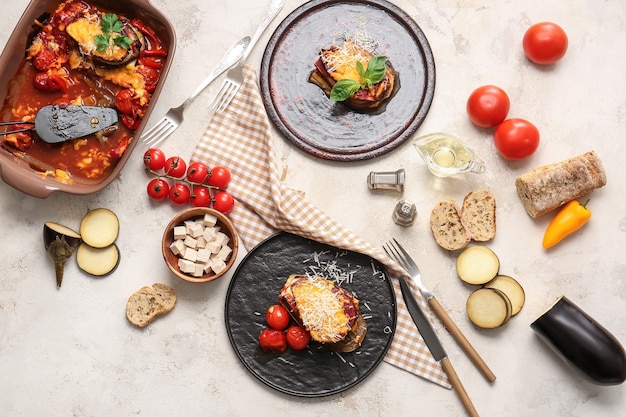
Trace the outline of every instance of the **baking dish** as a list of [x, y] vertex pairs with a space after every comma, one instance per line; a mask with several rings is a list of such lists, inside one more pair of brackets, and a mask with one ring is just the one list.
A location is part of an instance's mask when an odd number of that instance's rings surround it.
[[[132, 153], [156, 103], [168, 74], [175, 51], [176, 37], [173, 27], [166, 17], [147, 0], [127, 0], [123, 2], [112, 0], [87, 0], [88, 4], [134, 19], [139, 19], [159, 36], [168, 55], [163, 59], [160, 77], [141, 122], [135, 130], [126, 150], [117, 163], [106, 175], [96, 180], [83, 181], [61, 182], [53, 177], [44, 175], [31, 167], [28, 162], [4, 149], [0, 149], [0, 168], [3, 181], [15, 188], [23, 192], [39, 198], [45, 198], [54, 192], [59, 191], [74, 194], [90, 194], [98, 191], [105, 187], [115, 179]], [[0, 104], [7, 98], [9, 83], [20, 66], [32, 37], [34, 22], [46, 13], [52, 13], [60, 3], [60, 0], [31, 0], [8, 40], [0, 57], [0, 68], [4, 68], [0, 75]]]

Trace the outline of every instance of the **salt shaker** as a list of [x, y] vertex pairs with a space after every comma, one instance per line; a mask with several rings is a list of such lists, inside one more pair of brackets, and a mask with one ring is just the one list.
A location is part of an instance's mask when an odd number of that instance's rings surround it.
[[417, 214], [416, 208], [414, 204], [405, 200], [400, 200], [396, 206], [393, 213], [393, 219], [396, 224], [403, 226], [408, 226], [412, 225], [414, 221]]
[[368, 187], [371, 189], [378, 189], [393, 190], [397, 191], [402, 192], [404, 188], [405, 178], [405, 173], [404, 169], [400, 169], [396, 171], [384, 172], [370, 172], [368, 179]]

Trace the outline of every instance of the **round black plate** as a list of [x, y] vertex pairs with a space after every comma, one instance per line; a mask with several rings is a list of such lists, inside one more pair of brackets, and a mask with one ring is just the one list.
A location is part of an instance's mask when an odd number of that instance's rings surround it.
[[[242, 261], [234, 274], [226, 296], [225, 318], [228, 335], [236, 354], [246, 368], [257, 378], [270, 387], [284, 393], [302, 397], [318, 397], [341, 392], [355, 385], [367, 377], [382, 361], [391, 343], [396, 325], [396, 306], [394, 293], [384, 266], [366, 255], [339, 249], [291, 234], [282, 232], [258, 244]], [[266, 327], [265, 313], [269, 306], [278, 302], [278, 295], [289, 275], [305, 273], [320, 276], [327, 279], [335, 279], [340, 285], [353, 293], [360, 301], [361, 311], [368, 325], [366, 337], [361, 347], [354, 352], [337, 354], [332, 352], [319, 343], [311, 342], [308, 348], [302, 351], [289, 350], [281, 355], [263, 352], [258, 345], [258, 337], [262, 329]]]
[[[365, 160], [382, 155], [396, 148], [411, 136], [425, 119], [433, 98], [435, 85], [435, 65], [431, 49], [423, 32], [411, 17], [396, 6], [384, 0], [357, 1], [312, 0], [295, 10], [280, 24], [270, 39], [262, 60], [260, 75], [260, 92], [269, 117], [282, 134], [294, 144], [309, 154], [325, 159], [343, 161]], [[385, 109], [376, 114], [360, 113], [349, 109], [344, 104], [331, 102], [321, 89], [307, 81], [322, 48], [327, 48], [347, 38], [354, 37], [355, 33], [364, 33], [379, 44], [375, 53], [386, 56], [399, 74], [400, 88], [386, 104]]]

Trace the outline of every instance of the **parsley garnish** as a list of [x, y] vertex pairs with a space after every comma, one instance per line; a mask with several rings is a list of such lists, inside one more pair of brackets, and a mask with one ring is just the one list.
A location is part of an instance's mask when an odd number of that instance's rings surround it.
[[331, 91], [330, 98], [331, 101], [343, 101], [347, 99], [357, 92], [360, 88], [370, 88], [383, 79], [386, 73], [386, 62], [387, 58], [384, 56], [374, 56], [369, 61], [366, 69], [363, 68], [363, 64], [359, 61], [356, 62], [356, 67], [359, 74], [360, 82], [350, 79], [341, 79], [334, 85]]
[[95, 36], [94, 38], [98, 51], [103, 51], [112, 46], [118, 46], [124, 49], [129, 49], [132, 42], [130, 38], [122, 34], [123, 28], [123, 24], [118, 18], [116, 14], [108, 13], [101, 18], [101, 28], [103, 33]]

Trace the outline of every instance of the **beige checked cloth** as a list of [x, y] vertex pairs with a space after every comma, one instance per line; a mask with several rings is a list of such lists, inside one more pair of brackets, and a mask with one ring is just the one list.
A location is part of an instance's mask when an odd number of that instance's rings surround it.
[[[274, 144], [270, 124], [258, 90], [255, 70], [247, 65], [244, 69], [244, 82], [239, 92], [225, 111], [213, 117], [194, 151], [191, 159], [205, 162], [210, 166], [223, 165], [231, 171], [232, 179], [228, 189], [237, 203], [229, 215], [237, 230], [243, 245], [249, 250], [263, 240], [280, 231], [285, 231], [326, 244], [371, 256], [385, 265], [392, 279], [398, 307], [397, 328], [390, 348], [384, 360], [393, 365], [447, 388], [451, 387], [440, 365], [433, 358], [416, 328], [402, 299], [397, 276], [404, 271], [386, 256], [383, 251], [374, 247], [352, 232], [343, 227], [306, 200], [303, 193], [289, 188], [279, 180], [279, 172], [274, 153]], [[414, 285], [413, 290], [424, 310], [428, 311], [422, 297]]]

